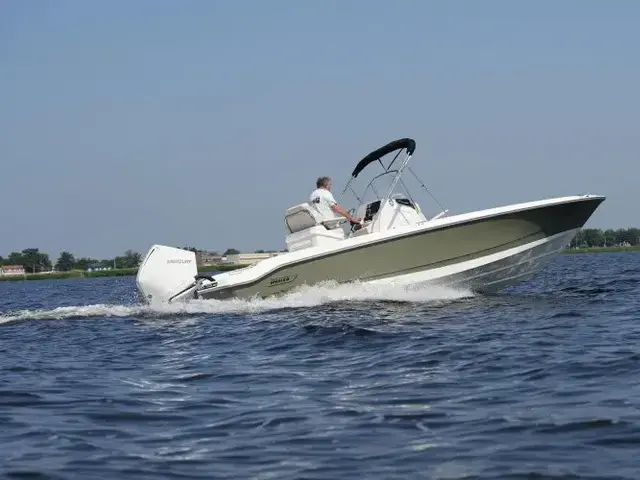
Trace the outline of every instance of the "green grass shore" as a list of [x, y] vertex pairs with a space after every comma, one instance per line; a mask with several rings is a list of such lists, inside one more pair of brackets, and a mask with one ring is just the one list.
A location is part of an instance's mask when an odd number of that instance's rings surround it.
[[[124, 268], [122, 269], [117, 269], [98, 271], [93, 271], [89, 272], [80, 270], [74, 270], [66, 272], [46, 272], [35, 274], [15, 275], [0, 275], [0, 281], [44, 280], [51, 279], [91, 278], [104, 277], [127, 276], [134, 276], [137, 272], [137, 268]], [[221, 265], [217, 266], [198, 267], [198, 273], [234, 270], [248, 266], [249, 265]]]
[[[0, 275], [0, 281], [42, 280], [53, 279], [88, 278], [100, 277], [131, 276], [136, 275], [138, 268], [130, 268], [128, 269], [116, 269], [101, 271], [88, 272], [79, 270], [75, 270], [67, 272], [59, 272], [34, 274], [16, 275]], [[563, 252], [565, 254], [581, 254], [600, 253], [619, 252], [640, 251], [640, 246], [617, 247], [594, 247], [588, 248], [568, 249]], [[225, 271], [239, 269], [248, 265], [221, 265], [219, 266], [198, 267], [199, 272]]]

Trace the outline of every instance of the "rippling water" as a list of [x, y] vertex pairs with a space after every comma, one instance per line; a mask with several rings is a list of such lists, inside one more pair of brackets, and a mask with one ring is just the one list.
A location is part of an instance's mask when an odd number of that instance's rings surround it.
[[579, 478], [640, 479], [640, 254], [562, 255], [532, 282], [496, 296], [485, 297], [443, 288], [409, 292], [391, 288], [330, 285], [300, 292], [277, 300], [200, 302], [183, 309], [156, 311], [137, 306], [133, 278], [11, 282], [0, 282], [0, 472], [10, 478], [118, 479], [265, 478], [421, 478], [442, 479]]

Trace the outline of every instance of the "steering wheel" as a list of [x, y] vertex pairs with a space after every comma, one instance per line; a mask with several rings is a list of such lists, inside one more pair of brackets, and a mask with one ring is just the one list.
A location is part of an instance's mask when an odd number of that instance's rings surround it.
[[[349, 222], [350, 226], [350, 230], [352, 233], [362, 228], [363, 228], [363, 224], [359, 223]], [[350, 216], [355, 216], [356, 210], [355, 208], [349, 208], [348, 212]]]
[[402, 198], [406, 197], [406, 194], [402, 193], [395, 193], [390, 196], [390, 198], [394, 199], [395, 198], [404, 197]]

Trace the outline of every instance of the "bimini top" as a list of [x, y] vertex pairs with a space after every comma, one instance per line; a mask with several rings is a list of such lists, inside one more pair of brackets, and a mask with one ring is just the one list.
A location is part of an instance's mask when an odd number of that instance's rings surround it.
[[395, 140], [381, 147], [365, 156], [356, 166], [352, 173], [352, 177], [356, 178], [361, 171], [369, 164], [378, 160], [384, 156], [390, 153], [404, 148], [407, 149], [407, 154], [412, 155], [416, 147], [416, 142], [410, 138], [404, 138]]

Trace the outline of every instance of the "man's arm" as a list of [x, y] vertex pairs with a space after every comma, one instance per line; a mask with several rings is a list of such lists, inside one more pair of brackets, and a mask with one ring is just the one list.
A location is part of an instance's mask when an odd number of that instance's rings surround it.
[[351, 222], [354, 223], [360, 223], [360, 219], [356, 217], [351, 216], [348, 212], [347, 210], [342, 207], [337, 203], [333, 203], [331, 207], [332, 210], [345, 217]]
[[331, 192], [327, 191], [325, 194], [327, 202], [332, 210], [333, 211], [343, 216], [348, 219], [351, 223], [359, 223], [361, 222], [359, 218], [351, 216], [348, 211], [339, 205], [333, 196]]

